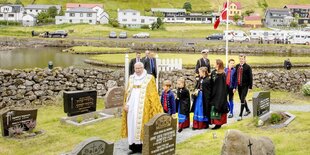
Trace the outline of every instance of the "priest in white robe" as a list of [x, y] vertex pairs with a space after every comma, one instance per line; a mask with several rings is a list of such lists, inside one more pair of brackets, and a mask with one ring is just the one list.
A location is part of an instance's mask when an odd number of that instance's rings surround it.
[[145, 124], [158, 113], [162, 113], [162, 107], [160, 102], [154, 77], [148, 74], [144, 67], [143, 63], [137, 62], [134, 66], [135, 73], [129, 77], [128, 85], [125, 91], [125, 99], [122, 118], [122, 137], [128, 137], [129, 148], [131, 151], [130, 153], [142, 152], [142, 145], [144, 134], [144, 124]]

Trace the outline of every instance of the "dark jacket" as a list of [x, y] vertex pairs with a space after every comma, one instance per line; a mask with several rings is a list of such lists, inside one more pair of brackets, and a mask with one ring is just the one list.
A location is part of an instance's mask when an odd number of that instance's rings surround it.
[[[237, 69], [233, 68], [231, 69], [230, 78], [230, 83], [229, 88], [231, 88], [236, 89], [237, 87], [237, 83], [236, 72], [235, 74], [236, 70]], [[226, 68], [224, 69], [226, 76], [227, 79], [228, 77], [227, 76], [228, 68]]]
[[215, 107], [215, 111], [219, 113], [226, 113], [228, 112], [227, 101], [227, 90], [226, 81], [226, 77], [225, 73], [220, 74], [219, 75], [215, 69], [211, 74], [211, 83], [210, 81], [211, 87], [211, 91], [210, 104]]
[[[170, 89], [167, 93], [167, 103], [168, 111], [165, 113], [169, 113], [167, 114], [171, 115], [176, 113], [176, 109], [175, 98], [173, 93]], [[162, 91], [161, 98], [161, 103], [164, 110], [164, 91]]]
[[203, 58], [202, 58], [198, 60], [197, 61], [195, 69], [195, 73], [198, 74], [199, 74], [199, 70], [197, 70], [201, 67], [207, 67], [208, 69], [208, 73], [210, 73], [210, 60], [209, 59], [205, 60], [207, 61], [207, 65], [205, 62]]
[[242, 86], [245, 87], [249, 87], [247, 88], [252, 89], [253, 81], [252, 69], [251, 68], [248, 64], [244, 63], [246, 64], [243, 64], [242, 68], [243, 66], [243, 70], [242, 79], [240, 86], [238, 83], [238, 70], [240, 66], [240, 64], [237, 64], [236, 67], [236, 72], [235, 72], [237, 80], [236, 78], [236, 80], [238, 87]]
[[[208, 117], [209, 119], [210, 117], [210, 109], [211, 111], [210, 100], [211, 90], [210, 79], [208, 77], [206, 77], [204, 78], [199, 80], [201, 81], [197, 81], [196, 88], [197, 89], [201, 90], [202, 92], [203, 105], [203, 109], [204, 115]], [[196, 105], [195, 104], [195, 98], [194, 98], [192, 107], [191, 108], [191, 112], [195, 112], [194, 111]]]
[[[156, 58], [153, 58], [143, 57], [142, 60], [144, 62], [146, 71], [148, 72], [146, 73], [153, 75], [156, 79], [157, 75], [157, 71]], [[151, 71], [151, 61], [150, 59], [154, 60], [153, 61], [153, 67]]]
[[[188, 90], [189, 89], [183, 88], [178, 88], [177, 91], [176, 105], [176, 109], [178, 112], [179, 113], [185, 115], [189, 115], [190, 109], [190, 94]], [[180, 110], [179, 108], [180, 106]]]

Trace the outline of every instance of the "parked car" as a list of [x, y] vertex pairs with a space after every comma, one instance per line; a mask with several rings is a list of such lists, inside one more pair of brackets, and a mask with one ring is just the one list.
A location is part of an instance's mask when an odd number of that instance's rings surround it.
[[208, 36], [205, 38], [208, 40], [222, 40], [223, 38], [223, 34], [213, 34]]
[[123, 39], [127, 38], [127, 32], [122, 32], [119, 34], [119, 38], [123, 38]]
[[248, 42], [250, 41], [250, 37], [243, 31], [239, 30], [231, 30], [229, 31], [224, 31], [224, 39], [226, 39], [226, 38], [231, 42], [239, 41], [240, 42]]
[[113, 31], [111, 33], [110, 31], [109, 38], [117, 38], [117, 33]]
[[58, 38], [56, 37], [64, 38], [68, 36], [68, 33], [64, 30], [57, 30], [57, 31], [49, 33], [47, 32], [49, 38]]
[[141, 32], [137, 34], [135, 34], [134, 33], [133, 38], [150, 38], [150, 34], [145, 32]]

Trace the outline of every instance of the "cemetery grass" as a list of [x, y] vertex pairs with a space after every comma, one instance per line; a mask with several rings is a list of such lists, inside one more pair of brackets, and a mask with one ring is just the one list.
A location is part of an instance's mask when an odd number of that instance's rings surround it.
[[[105, 120], [96, 124], [83, 127], [76, 127], [68, 125], [62, 125], [60, 122], [60, 118], [67, 115], [63, 112], [63, 107], [59, 105], [57, 106], [49, 106], [41, 107], [38, 111], [37, 125], [36, 130], [44, 130], [45, 133], [32, 138], [19, 140], [0, 137], [0, 154], [13, 155], [53, 155], [68, 152], [72, 150], [75, 146], [84, 140], [91, 137], [98, 137], [107, 141], [114, 142], [120, 139], [120, 134], [121, 118], [114, 118]], [[97, 109], [103, 109], [103, 102], [100, 98], [97, 103]]]
[[85, 46], [76, 46], [74, 47], [73, 47], [69, 49], [68, 48], [69, 52], [69, 53], [78, 54], [101, 54], [118, 53], [125, 53], [130, 51], [130, 49], [128, 48], [118, 48], [102, 47]]
[[[308, 57], [304, 56], [281, 57], [279, 57], [281, 56], [248, 56], [247, 59], [248, 63], [252, 65], [271, 65], [275, 64], [279, 65], [283, 65], [283, 61], [289, 57], [293, 65], [298, 64], [308, 64], [310, 63], [310, 59]], [[173, 53], [159, 53], [158, 56], [165, 59], [168, 58], [178, 58], [182, 59], [183, 65], [183, 66], [188, 67], [192, 67], [196, 65], [196, 61], [200, 58], [201, 58], [201, 54], [197, 53], [195, 54]], [[106, 55], [97, 55], [89, 58], [93, 60], [102, 62], [106, 64], [124, 64], [125, 55], [123, 54], [110, 54]], [[211, 60], [211, 65], [213, 65], [216, 59], [220, 59], [225, 61], [225, 55], [221, 55], [211, 54], [207, 56]], [[236, 54], [231, 54], [233, 55], [229, 55], [229, 59], [232, 58], [238, 62], [238, 55]], [[134, 58], [136, 54], [129, 54], [129, 58]]]
[[[275, 145], [276, 153], [277, 154], [294, 155], [307, 154], [309, 150], [310, 145], [309, 140], [310, 134], [309, 129], [310, 131], [310, 116], [309, 112], [290, 112], [296, 116], [294, 121], [286, 127], [281, 129], [262, 129], [254, 127], [252, 118], [244, 120], [228, 126], [224, 126], [220, 129], [216, 131], [209, 130], [205, 133], [198, 135], [187, 140], [177, 145], [176, 154], [179, 155], [201, 155], [202, 153], [210, 155], [217, 155], [221, 154], [221, 150], [225, 133], [229, 129], [236, 129], [255, 137], [264, 136], [270, 137]], [[217, 133], [217, 138], [213, 140], [213, 133]]]

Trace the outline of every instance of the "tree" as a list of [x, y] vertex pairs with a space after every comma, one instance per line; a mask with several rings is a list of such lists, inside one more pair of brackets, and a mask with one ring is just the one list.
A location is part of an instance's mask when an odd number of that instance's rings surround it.
[[267, 4], [266, 0], [261, 0], [257, 2], [259, 7], [263, 9], [264, 13], [268, 7], [268, 2]]
[[245, 13], [246, 16], [250, 16], [250, 14], [254, 13], [254, 10], [250, 9], [252, 10], [246, 10]]
[[297, 27], [298, 26], [297, 22], [292, 21], [290, 24], [290, 27]]
[[8, 4], [8, 0], [0, 0], [0, 4]]
[[46, 23], [47, 20], [49, 16], [46, 12], [40, 12], [37, 17], [38, 23]]
[[233, 19], [236, 23], [240, 18], [241, 20], [241, 18], [239, 14], [235, 14], [233, 17]]
[[183, 6], [183, 10], [184, 8], [187, 12], [191, 12], [192, 10], [192, 6], [190, 2], [185, 2]]
[[54, 6], [50, 7], [49, 7], [47, 11], [47, 13], [50, 19], [51, 18], [55, 18], [55, 17], [58, 13], [57, 12], [57, 8]]
[[16, 5], [20, 5], [24, 6], [22, 2], [20, 1], [22, 0], [16, 0], [15, 3]]

